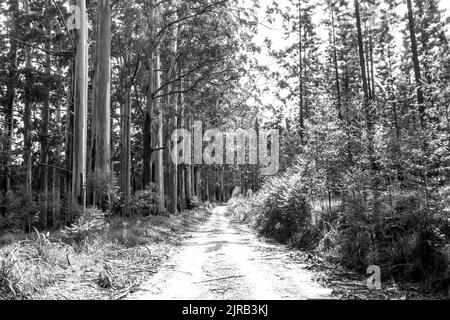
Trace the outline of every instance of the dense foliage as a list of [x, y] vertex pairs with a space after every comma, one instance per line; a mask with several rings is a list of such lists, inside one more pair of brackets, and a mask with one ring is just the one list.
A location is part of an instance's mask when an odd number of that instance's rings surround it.
[[[345, 266], [364, 272], [369, 265], [379, 265], [385, 278], [425, 280], [425, 284], [447, 290], [450, 278], [449, 179], [450, 174], [449, 113], [449, 74], [450, 50], [445, 32], [448, 24], [437, 1], [413, 1], [411, 7], [401, 6], [395, 1], [327, 1], [320, 5], [313, 1], [292, 1], [288, 4], [274, 3], [267, 11], [270, 21], [282, 27], [288, 40], [285, 47], [269, 42], [268, 52], [279, 66], [268, 73], [278, 81], [278, 100], [272, 105], [273, 120], [271, 124], [283, 128], [282, 147], [280, 152], [283, 173], [279, 176], [266, 180], [260, 191], [244, 207], [253, 213], [254, 224], [264, 234], [305, 249], [316, 249]], [[327, 28], [328, 40], [320, 39], [315, 32], [316, 27]], [[317, 25], [312, 18], [318, 10], [326, 17]], [[402, 35], [403, 43], [396, 40]]]

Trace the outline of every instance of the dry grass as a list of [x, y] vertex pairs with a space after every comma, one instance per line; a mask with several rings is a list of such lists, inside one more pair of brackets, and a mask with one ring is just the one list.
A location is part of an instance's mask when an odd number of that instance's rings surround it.
[[184, 234], [206, 219], [210, 211], [203, 208], [172, 217], [161, 216], [127, 220], [112, 219], [102, 232], [95, 232], [75, 241], [71, 241], [59, 233], [48, 235], [38, 233], [28, 240], [17, 242], [0, 247], [0, 300], [5, 299], [119, 299], [135, 289], [150, 275], [156, 272], [158, 268], [169, 256], [172, 248], [178, 244]]

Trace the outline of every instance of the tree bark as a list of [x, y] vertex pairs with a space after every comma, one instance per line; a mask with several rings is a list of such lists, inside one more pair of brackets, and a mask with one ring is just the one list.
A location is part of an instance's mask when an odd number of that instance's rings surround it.
[[[26, 168], [25, 183], [25, 190], [29, 195], [31, 201], [32, 191], [32, 173], [31, 150], [32, 145], [31, 128], [31, 113], [30, 90], [32, 85], [31, 80], [30, 74], [32, 66], [31, 65], [31, 50], [30, 46], [26, 46], [25, 50], [26, 70], [26, 78], [24, 100], [24, 115], [23, 119], [24, 125], [24, 160]], [[24, 0], [24, 4], [25, 14], [30, 15], [29, 0]]]
[[108, 209], [110, 205], [111, 171], [110, 167], [111, 131], [110, 87], [111, 72], [110, 69], [111, 47], [111, 15], [110, 0], [98, 1], [97, 8], [99, 15], [99, 19], [96, 50], [97, 50], [97, 71], [96, 75], [97, 83], [95, 96], [96, 100], [94, 111], [95, 113], [95, 168], [94, 168], [97, 197], [97, 204], [103, 209]]
[[[98, 47], [99, 43], [96, 40], [95, 45], [94, 56], [92, 66], [94, 73], [92, 79], [92, 84], [91, 93], [92, 95], [90, 107], [90, 119], [88, 116], [88, 133], [90, 137], [89, 141], [86, 142], [89, 143], [89, 148], [87, 156], [86, 173], [86, 195], [87, 199], [86, 200], [87, 204], [95, 205], [97, 197], [96, 198], [95, 179], [95, 170], [96, 148], [96, 118], [97, 114], [95, 106], [97, 102], [98, 82], [98, 56], [99, 52]], [[97, 10], [96, 18], [97, 24], [95, 27], [95, 33], [98, 38], [99, 24], [100, 17], [100, 12]]]
[[3, 153], [4, 157], [2, 162], [3, 176], [2, 187], [3, 191], [10, 191], [11, 178], [12, 144], [13, 139], [14, 119], [13, 112], [16, 96], [17, 57], [17, 41], [15, 40], [17, 37], [17, 22], [15, 16], [18, 10], [18, 0], [9, 0], [9, 9], [12, 13], [10, 19], [10, 23], [11, 27], [10, 32], [11, 37], [10, 40], [10, 47], [8, 55], [8, 78], [5, 101], [5, 116], [4, 139]]
[[[191, 174], [192, 169], [192, 165], [190, 164], [186, 164], [185, 169], [185, 184], [186, 182], [185, 191], [185, 196], [186, 206], [190, 206], [190, 204], [192, 197], [192, 172]], [[188, 131], [189, 130], [191, 126], [190, 125], [190, 120], [187, 121], [189, 127]]]
[[337, 56], [336, 39], [335, 24], [334, 13], [334, 9], [331, 5], [330, 7], [331, 13], [332, 32], [333, 52], [333, 58], [335, 73], [336, 90], [337, 96], [337, 102], [338, 102], [337, 106], [338, 116], [339, 120], [343, 120], [342, 112], [342, 108], [340, 84], [339, 76], [338, 61]]
[[[61, 179], [60, 172], [57, 168], [53, 168], [53, 189], [52, 193], [53, 207], [53, 226], [56, 227], [60, 224], [61, 194]], [[61, 125], [61, 109], [62, 105], [61, 100], [58, 100], [56, 107], [56, 126], [57, 136], [59, 140], [62, 134]], [[61, 156], [62, 150], [61, 143], [57, 143], [55, 153], [55, 163], [58, 168], [62, 166]], [[61, 65], [62, 64], [58, 63], [57, 70], [57, 74], [62, 77]], [[62, 84], [59, 89], [59, 94], [62, 96], [64, 93], [64, 87]], [[59, 47], [61, 48], [61, 44]]]
[[302, 48], [303, 44], [302, 41], [301, 12], [301, 0], [299, 0], [298, 11], [299, 16], [298, 23], [299, 31], [298, 29], [299, 37], [299, 124], [300, 142], [303, 146], [304, 142], [304, 130], [305, 132], [304, 124], [304, 120], [303, 97], [303, 69], [302, 52]]
[[[372, 190], [375, 202], [378, 197], [378, 181], [376, 177], [377, 166], [376, 163], [374, 145], [374, 122], [372, 110], [370, 103], [370, 98], [367, 77], [365, 61], [364, 47], [361, 24], [359, 0], [354, 1], [355, 8], [355, 12], [357, 27], [358, 39], [358, 43], [360, 62], [361, 74], [363, 86], [364, 98], [363, 105], [366, 118], [367, 133], [368, 139], [368, 155], [370, 164], [370, 168], [372, 181]], [[377, 210], [378, 206], [374, 205], [374, 210]]]
[[[46, 92], [45, 99], [41, 114], [40, 141], [40, 164], [41, 162], [40, 171], [40, 203], [39, 222], [39, 226], [44, 229], [47, 228], [48, 200], [49, 170], [48, 171], [49, 149], [48, 143], [49, 131], [49, 120], [50, 98], [49, 92]], [[51, 46], [51, 24], [49, 20], [46, 26], [46, 30], [48, 38], [45, 45], [46, 50], [50, 52]], [[45, 66], [45, 73], [49, 78], [51, 70], [51, 58], [49, 53], [46, 53]], [[46, 1], [49, 8], [52, 4], [51, 0]]]
[[424, 115], [425, 111], [424, 106], [424, 98], [422, 88], [421, 72], [418, 53], [417, 42], [415, 31], [415, 21], [414, 21], [412, 5], [411, 0], [407, 0], [408, 16], [411, 46], [413, 63], [414, 68], [415, 80], [417, 88], [417, 100], [419, 107], [420, 123], [421, 121], [422, 127], [425, 123]]
[[[122, 103], [121, 118], [121, 191], [123, 195], [123, 201], [124, 207], [123, 214], [129, 217], [130, 213], [131, 185], [131, 141], [130, 137], [131, 131], [130, 132], [131, 110], [131, 87], [128, 85], [124, 85], [125, 89], [125, 97]], [[128, 55], [125, 59], [125, 65], [128, 65]]]
[[195, 173], [196, 179], [196, 195], [200, 201], [202, 198], [202, 182], [201, 167], [199, 164], [196, 168]]
[[86, 206], [86, 166], [87, 132], [88, 77], [88, 20], [86, 8], [86, 0], [77, 0], [77, 4], [80, 10], [80, 15], [81, 27], [77, 32], [77, 42], [75, 68], [74, 101], [75, 102], [74, 109], [74, 125], [72, 175], [72, 203], [74, 211], [80, 208], [83, 213]]
[[[148, 188], [153, 180], [152, 155], [153, 151], [152, 126], [152, 120], [154, 108], [154, 103], [155, 79], [154, 61], [155, 59], [155, 49], [154, 45], [151, 45], [150, 61], [148, 65], [148, 85], [146, 95], [146, 105], [144, 114], [143, 143], [143, 184], [144, 188]], [[154, 0], [150, 0], [150, 19], [148, 28], [150, 31], [148, 35], [148, 39], [149, 43], [155, 43], [156, 27], [155, 20], [156, 16], [155, 11], [155, 5]]]
[[[171, 165], [170, 176], [171, 184], [170, 182], [171, 187], [170, 192], [171, 204], [170, 213], [176, 214], [178, 210], [178, 165], [172, 162], [170, 156], [170, 149], [169, 152], [169, 156], [168, 160]], [[175, 94], [173, 98], [172, 97], [174, 111], [174, 115], [172, 121], [172, 129], [177, 131], [178, 125], [178, 104], [179, 94]], [[178, 52], [178, 28], [174, 28], [173, 36], [174, 40], [173, 54], [176, 56]], [[172, 143], [175, 154], [177, 153], [177, 146], [178, 138], [177, 140], [172, 142]], [[177, 62], [176, 70], [177, 68], [177, 75], [180, 75], [180, 66]], [[170, 131], [168, 135], [171, 135]], [[175, 88], [175, 84], [173, 87]]]
[[[164, 153], [163, 144], [163, 112], [162, 105], [160, 102], [160, 98], [155, 98], [155, 108], [159, 110], [158, 119], [157, 142], [156, 151], [155, 176], [155, 180], [157, 188], [158, 198], [158, 214], [163, 213], [165, 208], [164, 178], [164, 174], [163, 157]], [[158, 48], [156, 55], [155, 64], [155, 69], [156, 73], [155, 78], [155, 87], [156, 89], [160, 88], [161, 84], [161, 71], [158, 71], [161, 69], [160, 62], [160, 52]]]

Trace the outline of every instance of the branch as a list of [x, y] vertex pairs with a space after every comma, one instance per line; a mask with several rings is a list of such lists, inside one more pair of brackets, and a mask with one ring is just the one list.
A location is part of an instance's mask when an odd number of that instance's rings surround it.
[[210, 60], [205, 61], [199, 64], [194, 68], [190, 70], [184, 74], [177, 77], [161, 85], [153, 94], [154, 95], [166, 88], [168, 86], [172, 84], [185, 78], [193, 73], [198, 70], [207, 65], [208, 63], [213, 62], [218, 62], [226, 60], [223, 57], [222, 59]]
[[156, 37], [159, 37], [164, 31], [168, 29], [174, 25], [186, 20], [197, 17], [198, 16], [203, 14], [208, 13], [208, 10], [216, 5], [220, 5], [225, 3], [229, 1], [227, 0], [222, 0], [205, 6], [202, 10], [194, 14], [189, 15], [176, 20], [169, 23], [160, 29], [156, 35]]
[[166, 146], [163, 147], [151, 149], [151, 153], [155, 152], [153, 151], [165, 150], [166, 148]]
[[65, 171], [67, 173], [72, 174], [72, 171], [69, 170], [64, 168], [48, 164], [40, 163], [38, 164], [40, 165], [49, 167], [63, 171]]
[[4, 38], [8, 38], [12, 40], [14, 40], [31, 47], [42, 51], [48, 54], [56, 56], [61, 56], [65, 54], [73, 54], [74, 51], [56, 51], [48, 50], [32, 44], [28, 42], [9, 36], [0, 35], [0, 37]]

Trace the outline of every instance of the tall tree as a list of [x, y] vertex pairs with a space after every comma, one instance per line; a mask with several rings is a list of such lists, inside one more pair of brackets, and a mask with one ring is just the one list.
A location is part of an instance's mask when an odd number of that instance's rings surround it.
[[[50, 89], [48, 86], [46, 89], [44, 101], [41, 114], [41, 120], [39, 137], [40, 143], [40, 180], [39, 178], [40, 186], [40, 202], [39, 223], [41, 228], [47, 228], [48, 221], [48, 201], [49, 197], [48, 193], [49, 181], [49, 132], [50, 110]], [[45, 73], [47, 77], [50, 77], [51, 71], [51, 58], [50, 54], [52, 39], [51, 41], [52, 33], [51, 19], [48, 19], [45, 27], [46, 35], [46, 40], [45, 47], [46, 51], [45, 60]], [[52, 6], [52, 0], [47, 0], [46, 3], [47, 9]]]
[[417, 94], [417, 100], [419, 108], [419, 112], [422, 126], [425, 124], [424, 112], [425, 114], [424, 98], [422, 88], [422, 83], [421, 70], [419, 60], [417, 41], [415, 27], [414, 15], [412, 7], [412, 3], [411, 0], [407, 0], [408, 16], [408, 20], [410, 35], [411, 46], [412, 56], [416, 86]]
[[[164, 170], [163, 157], [164, 153], [163, 126], [163, 109], [160, 98], [156, 97], [154, 98], [155, 108], [158, 112], [157, 137], [157, 143], [154, 152], [156, 152], [155, 159], [156, 157], [155, 166], [155, 181], [157, 189], [157, 210], [159, 214], [163, 213], [165, 208], [164, 176]], [[162, 75], [161, 71], [160, 54], [160, 46], [156, 50], [155, 62], [154, 60], [155, 66], [154, 68], [155, 72], [155, 88], [161, 88], [161, 79]]]
[[[378, 188], [377, 169], [374, 145], [374, 120], [373, 107], [371, 104], [371, 97], [369, 91], [365, 60], [363, 36], [362, 32], [360, 8], [359, 0], [355, 0], [354, 2], [357, 31], [359, 55], [359, 59], [361, 72], [361, 76], [363, 91], [363, 108], [366, 119], [367, 135], [367, 145], [370, 167], [370, 171], [372, 182], [372, 190], [375, 203], [378, 197]], [[374, 211], [378, 210], [378, 206], [374, 205]]]
[[303, 64], [302, 55], [303, 51], [302, 26], [302, 13], [301, 0], [300, 0], [298, 4], [298, 31], [299, 37], [298, 48], [298, 52], [299, 76], [298, 74], [299, 80], [299, 121], [300, 143], [304, 145], [304, 135], [305, 131], [304, 118], [304, 112], [303, 99], [304, 101], [303, 92]]
[[328, 3], [331, 14], [331, 36], [332, 42], [333, 58], [333, 62], [335, 77], [335, 83], [337, 98], [337, 106], [338, 116], [340, 120], [343, 120], [342, 111], [342, 105], [341, 92], [339, 74], [338, 62], [337, 53], [336, 34], [335, 27], [335, 12], [334, 3], [330, 0], [328, 2]]
[[111, 119], [110, 98], [111, 72], [110, 68], [111, 50], [111, 15], [110, 0], [102, 0], [97, 2], [98, 18], [99, 17], [96, 49], [97, 51], [96, 93], [95, 95], [96, 99], [94, 107], [95, 117], [95, 166], [94, 170], [97, 195], [97, 204], [104, 208], [109, 207], [109, 191], [111, 187], [111, 171], [110, 167], [111, 139]]
[[9, 52], [7, 61], [8, 65], [8, 77], [5, 101], [4, 106], [5, 114], [3, 140], [3, 164], [2, 162], [3, 178], [1, 189], [4, 191], [9, 191], [11, 186], [11, 172], [12, 150], [14, 123], [14, 107], [16, 98], [17, 68], [17, 51], [18, 47], [17, 42], [17, 28], [18, 0], [8, 0], [9, 14], [9, 42], [10, 40]]
[[[31, 151], [32, 146], [31, 125], [31, 85], [32, 87], [31, 78], [32, 67], [31, 62], [31, 47], [28, 45], [26, 45], [25, 49], [26, 71], [25, 69], [26, 77], [24, 93], [24, 114], [23, 118], [24, 126], [24, 160], [26, 168], [25, 185], [25, 189], [31, 198], [32, 192], [32, 158]], [[24, 0], [24, 5], [25, 15], [30, 15], [30, 9], [29, 0]]]
[[[132, 101], [131, 92], [131, 84], [127, 81], [134, 82], [134, 75], [131, 75], [131, 79], [124, 79], [127, 83], [122, 85], [125, 91], [125, 95], [121, 104], [121, 191], [123, 195], [125, 212], [124, 211], [125, 216], [130, 214], [130, 209], [129, 211], [131, 196], [131, 136], [130, 138], [131, 130], [131, 105]], [[125, 66], [129, 68], [131, 57], [126, 51], [125, 56]], [[137, 66], [138, 68], [139, 62], [138, 61]]]
[[[173, 162], [169, 159], [172, 165], [170, 170], [171, 176], [170, 178], [171, 182], [171, 188], [170, 192], [171, 204], [170, 212], [175, 214], [178, 210], [178, 164]], [[172, 98], [173, 104], [173, 109], [172, 129], [177, 131], [178, 127], [178, 106], [179, 94], [174, 94]], [[180, 26], [173, 29], [173, 47], [172, 49], [175, 56], [176, 57], [178, 53], [179, 31]], [[173, 153], [177, 154], [178, 150], [177, 148], [178, 140], [177, 136], [174, 142], [173, 140]], [[175, 65], [175, 72], [179, 77], [180, 71], [180, 67], [177, 62]], [[172, 91], [176, 91], [176, 86], [174, 83], [172, 86]], [[175, 19], [177, 19], [177, 15], [175, 15]], [[175, 5], [178, 2], [174, 1]]]
[[82, 211], [86, 206], [86, 171], [87, 137], [87, 114], [88, 92], [88, 19], [86, 5], [86, 0], [77, 0], [76, 3], [80, 13], [80, 29], [76, 31], [76, 40], [77, 38], [76, 51], [74, 81], [74, 125], [73, 146], [72, 175], [72, 204], [74, 208], [81, 207]]

